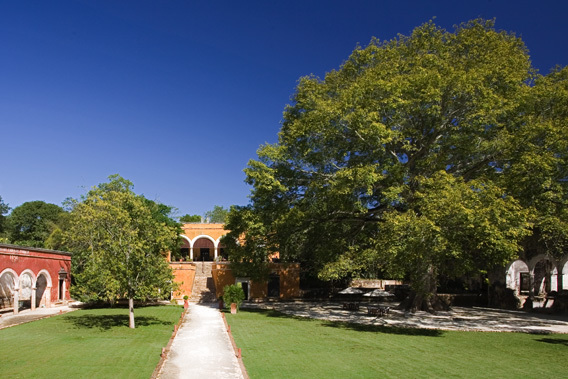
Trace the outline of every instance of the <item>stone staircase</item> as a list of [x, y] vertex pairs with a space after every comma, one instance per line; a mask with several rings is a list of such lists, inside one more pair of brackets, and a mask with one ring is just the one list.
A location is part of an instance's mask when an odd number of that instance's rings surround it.
[[190, 302], [198, 303], [217, 302], [215, 286], [212, 275], [212, 268], [213, 262], [196, 262], [196, 272]]

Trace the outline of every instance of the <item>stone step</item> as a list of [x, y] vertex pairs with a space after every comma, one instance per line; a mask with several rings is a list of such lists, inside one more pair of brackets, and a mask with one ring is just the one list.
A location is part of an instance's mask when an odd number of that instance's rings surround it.
[[207, 302], [216, 302], [216, 294], [215, 287], [211, 271], [213, 263], [211, 262], [196, 262], [196, 275], [194, 279], [194, 282], [192, 294], [190, 298], [190, 302], [200, 303]]

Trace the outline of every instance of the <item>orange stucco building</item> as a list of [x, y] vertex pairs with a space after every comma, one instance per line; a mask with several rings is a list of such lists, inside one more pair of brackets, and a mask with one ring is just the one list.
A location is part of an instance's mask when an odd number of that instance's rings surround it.
[[262, 300], [267, 298], [286, 299], [299, 297], [299, 264], [270, 263], [271, 273], [267, 282], [255, 282], [247, 278], [235, 277], [232, 273], [223, 246], [219, 240], [228, 232], [223, 228], [223, 224], [209, 223], [189, 223], [182, 226], [184, 243], [179, 252], [170, 252], [169, 257], [170, 263], [178, 288], [172, 295], [173, 299], [180, 301], [187, 295], [193, 301], [213, 301], [222, 296], [224, 286], [230, 284], [241, 283], [247, 300]]

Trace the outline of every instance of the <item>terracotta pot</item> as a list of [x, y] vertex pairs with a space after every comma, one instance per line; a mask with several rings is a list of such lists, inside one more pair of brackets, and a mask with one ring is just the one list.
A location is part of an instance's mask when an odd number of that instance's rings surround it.
[[187, 309], [189, 305], [188, 300], [184, 300], [184, 309]]
[[237, 304], [235, 303], [231, 303], [231, 314], [236, 314], [237, 312]]

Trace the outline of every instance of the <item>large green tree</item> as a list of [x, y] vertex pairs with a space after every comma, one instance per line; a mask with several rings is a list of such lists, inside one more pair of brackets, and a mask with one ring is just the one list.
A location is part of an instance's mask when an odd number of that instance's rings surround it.
[[45, 243], [49, 236], [58, 226], [66, 212], [59, 206], [41, 201], [32, 201], [26, 202], [19, 206], [15, 207], [7, 219], [6, 228], [9, 240], [13, 244], [36, 247], [46, 247]]
[[130, 327], [134, 329], [134, 299], [143, 300], [166, 297], [172, 289], [173, 276], [166, 259], [166, 252], [177, 248], [180, 231], [179, 225], [170, 216], [171, 208], [135, 194], [132, 190], [132, 183], [116, 175], [109, 177], [109, 182], [100, 184], [92, 189], [78, 201], [72, 201], [70, 215], [65, 232], [65, 243], [67, 248], [74, 252], [73, 267], [74, 286], [72, 287], [73, 295], [81, 300], [90, 301], [102, 300], [112, 302], [122, 298], [129, 298]]
[[[536, 211], [528, 208], [529, 194], [523, 199], [516, 199], [518, 192], [526, 191], [531, 183], [513, 179], [514, 174], [523, 178], [523, 164], [538, 170], [540, 163], [529, 159], [550, 147], [550, 173], [544, 173], [542, 196], [558, 196], [558, 187], [566, 188], [566, 172], [554, 165], [566, 159], [565, 123], [552, 119], [565, 117], [566, 102], [550, 88], [552, 82], [559, 87], [564, 70], [543, 78], [535, 73], [523, 42], [513, 34], [495, 30], [493, 21], [474, 20], [447, 31], [430, 22], [415, 29], [410, 35], [383, 42], [375, 39], [366, 48], [357, 48], [339, 70], [330, 72], [322, 79], [311, 76], [300, 79], [292, 104], [286, 107], [278, 143], [262, 146], [246, 169], [247, 181], [253, 188], [250, 205], [232, 210], [227, 227], [231, 232], [226, 242], [237, 262], [265, 267], [268, 255], [279, 250], [281, 259], [300, 261], [305, 268], [327, 280], [370, 274], [386, 274], [409, 280], [415, 294], [408, 308], [433, 309], [438, 275], [457, 276], [469, 273], [480, 273], [513, 259], [531, 233]], [[545, 118], [536, 111], [542, 91], [553, 98], [556, 110]], [[553, 129], [564, 139], [555, 145], [538, 139], [547, 133], [542, 127]], [[536, 147], [519, 149], [525, 138], [534, 138]], [[559, 203], [554, 214], [565, 219]], [[236, 243], [242, 235], [246, 240]]]

